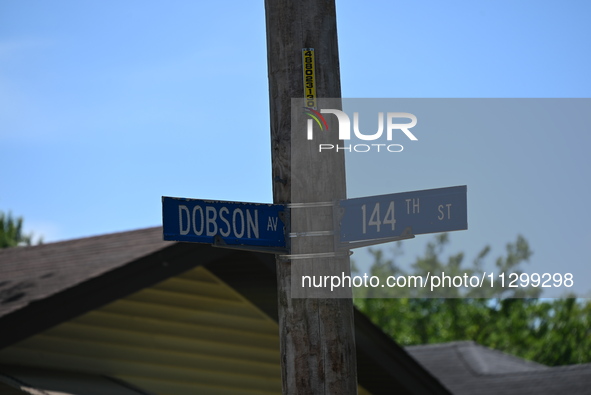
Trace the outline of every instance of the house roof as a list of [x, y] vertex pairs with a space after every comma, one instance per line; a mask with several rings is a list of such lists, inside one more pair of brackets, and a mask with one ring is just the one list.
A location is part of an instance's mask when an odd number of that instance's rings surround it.
[[0, 250], [0, 348], [9, 345], [76, 316], [183, 272], [199, 264], [207, 264], [210, 260], [223, 257], [228, 253], [220, 249], [213, 249], [207, 253], [200, 252], [206, 246], [162, 241], [161, 227], [91, 237], [29, 247], [17, 247]]
[[0, 394], [5, 395], [15, 394], [50, 395], [66, 395], [82, 393], [86, 395], [101, 395], [105, 394], [114, 395], [152, 395], [150, 393], [135, 387], [128, 383], [120, 380], [105, 376], [80, 373], [67, 372], [30, 368], [0, 366]]
[[571, 395], [588, 394], [591, 387], [591, 364], [586, 364], [556, 367], [550, 367], [509, 355], [499, 351], [490, 349], [471, 341], [461, 341], [441, 344], [435, 344], [405, 347], [408, 352], [455, 394], [459, 395], [476, 393], [485, 395], [502, 394], [537, 394], [541, 395], [562, 393]]
[[[0, 250], [0, 348], [14, 344], [53, 326], [95, 309], [201, 265], [228, 284], [273, 319], [277, 321], [277, 295], [274, 255], [217, 248], [205, 244], [162, 242], [162, 229], [157, 227], [36, 246]], [[359, 383], [372, 393], [449, 393], [446, 389], [418, 363], [357, 310], [355, 316]]]
[[159, 228], [150, 228], [129, 232], [117, 233], [21, 248], [9, 248], [0, 250], [1, 273], [0, 280], [0, 316], [16, 311], [37, 300], [41, 300], [85, 281], [99, 276], [133, 261], [169, 246], [175, 243], [161, 240]]

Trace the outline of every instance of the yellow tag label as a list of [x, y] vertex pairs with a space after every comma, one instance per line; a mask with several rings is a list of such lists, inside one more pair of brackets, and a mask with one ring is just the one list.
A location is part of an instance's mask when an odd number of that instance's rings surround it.
[[307, 108], [308, 107], [316, 109], [316, 90], [315, 71], [314, 48], [302, 48], [303, 74], [303, 79], [305, 104]]

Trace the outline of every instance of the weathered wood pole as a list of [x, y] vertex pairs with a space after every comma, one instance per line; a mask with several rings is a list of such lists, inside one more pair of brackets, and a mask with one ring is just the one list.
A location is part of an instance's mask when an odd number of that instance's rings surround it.
[[[341, 98], [335, 4], [334, 0], [265, 0], [266, 14], [268, 66], [269, 80], [274, 204], [331, 202], [346, 197], [344, 158], [342, 152], [319, 156], [308, 141], [306, 146], [294, 148], [294, 144], [301, 144], [305, 129], [292, 130], [292, 98], [304, 98], [302, 49], [314, 48], [316, 93], [318, 98]], [[352, 298], [292, 298], [292, 268], [297, 261], [277, 258], [279, 324], [283, 394], [357, 394], [357, 380]], [[292, 208], [288, 232], [315, 231], [329, 231], [333, 229], [332, 207], [316, 207], [312, 208]], [[320, 235], [316, 237], [290, 237], [290, 255], [334, 252], [334, 237]], [[331, 267], [336, 271], [350, 274], [349, 258], [330, 258], [299, 259], [312, 267]], [[337, 144], [336, 133], [322, 135]]]

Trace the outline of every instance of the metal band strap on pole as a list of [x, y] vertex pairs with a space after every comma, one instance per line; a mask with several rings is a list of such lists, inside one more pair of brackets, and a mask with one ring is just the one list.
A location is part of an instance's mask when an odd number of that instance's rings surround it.
[[325, 258], [335, 258], [348, 257], [354, 253], [351, 251], [339, 251], [335, 252], [313, 253], [303, 254], [281, 255], [278, 256], [279, 259], [287, 261], [292, 260], [304, 259]]

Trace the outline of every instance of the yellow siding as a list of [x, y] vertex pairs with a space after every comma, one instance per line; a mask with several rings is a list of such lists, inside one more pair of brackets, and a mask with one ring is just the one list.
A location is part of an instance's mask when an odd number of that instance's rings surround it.
[[[226, 284], [201, 266], [190, 271], [83, 315], [0, 351], [0, 363], [102, 374], [117, 377], [160, 395], [209, 394], [281, 394], [278, 328], [275, 322]], [[368, 393], [360, 388], [360, 394]]]

